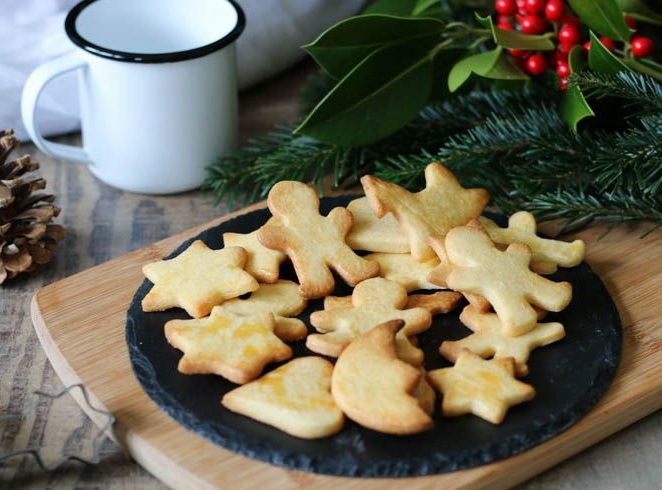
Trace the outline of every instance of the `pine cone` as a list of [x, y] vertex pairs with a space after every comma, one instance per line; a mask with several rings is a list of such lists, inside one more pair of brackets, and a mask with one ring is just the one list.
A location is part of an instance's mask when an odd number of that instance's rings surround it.
[[31, 159], [30, 155], [25, 155], [10, 161], [6, 161], [10, 153], [20, 145], [11, 128], [0, 132], [0, 284], [22, 272], [31, 272], [39, 265], [47, 263], [51, 258], [59, 242], [65, 235], [65, 229], [60, 225], [50, 223], [53, 218], [59, 215], [60, 209], [52, 205], [55, 195], [37, 192], [47, 187], [45, 179], [30, 174], [39, 168], [39, 164]]

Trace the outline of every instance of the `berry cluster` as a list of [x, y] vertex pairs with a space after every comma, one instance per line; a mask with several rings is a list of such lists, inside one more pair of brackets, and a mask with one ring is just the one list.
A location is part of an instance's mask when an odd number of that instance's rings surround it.
[[[556, 50], [549, 52], [534, 52], [526, 50], [510, 49], [509, 53], [521, 69], [530, 75], [539, 76], [551, 70], [555, 71], [559, 79], [559, 85], [563, 90], [567, 86], [570, 69], [568, 65], [568, 54], [574, 46], [582, 43], [584, 52], [588, 53], [590, 42], [582, 28], [580, 19], [572, 13], [564, 0], [495, 0], [495, 8], [497, 15], [497, 27], [504, 30], [518, 30], [525, 34], [544, 34], [550, 31], [557, 42]], [[629, 44], [629, 48], [635, 57], [646, 57], [651, 55], [654, 47], [651, 39], [634, 33]], [[615, 41], [606, 37], [600, 37], [600, 42], [608, 49], [614, 52], [617, 48]], [[626, 16], [625, 20], [631, 29], [636, 30], [637, 25], [635, 20]]]

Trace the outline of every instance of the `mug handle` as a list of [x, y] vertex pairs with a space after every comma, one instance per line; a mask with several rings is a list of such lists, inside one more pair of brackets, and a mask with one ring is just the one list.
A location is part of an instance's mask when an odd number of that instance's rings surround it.
[[50, 80], [67, 72], [86, 66], [86, 62], [76, 51], [50, 61], [36, 68], [29, 76], [22, 92], [21, 111], [23, 121], [26, 131], [36, 146], [46, 154], [52, 157], [91, 163], [91, 159], [84, 149], [76, 146], [57, 143], [47, 141], [40, 133], [37, 128], [36, 114], [39, 97], [43, 89]]

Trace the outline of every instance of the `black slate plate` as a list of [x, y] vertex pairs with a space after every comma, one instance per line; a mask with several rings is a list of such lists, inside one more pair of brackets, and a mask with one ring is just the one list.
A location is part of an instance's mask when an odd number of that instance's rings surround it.
[[[550, 277], [554, 280], [567, 280], [573, 284], [573, 301], [562, 313], [547, 315], [546, 321], [559, 321], [566, 327], [566, 337], [557, 343], [534, 350], [529, 361], [530, 374], [522, 379], [535, 387], [537, 394], [533, 400], [511, 408], [502, 424], [496, 426], [470, 415], [454, 418], [442, 418], [437, 407], [434, 429], [421, 434], [403, 437], [381, 434], [361, 427], [349, 420], [341, 433], [327, 439], [312, 441], [300, 440], [268, 426], [229, 411], [220, 405], [222, 395], [236, 386], [222, 378], [211, 375], [180, 375], [175, 367], [182, 353], [168, 345], [163, 333], [163, 326], [168, 319], [189, 317], [181, 310], [153, 313], [143, 313], [139, 304], [152, 285], [146, 279], [135, 294], [127, 315], [126, 339], [135, 375], [149, 396], [168, 414], [188, 429], [227, 449], [252, 458], [293, 469], [331, 475], [362, 477], [405, 477], [453, 471], [493, 462], [519, 453], [550, 438], [575, 423], [601, 398], [614, 376], [621, 354], [622, 334], [618, 312], [602, 282], [585, 262], [574, 268], [562, 270]], [[427, 370], [450, 366], [437, 351], [442, 340], [463, 338], [471, 332], [458, 321], [460, 308], [453, 313], [436, 317], [432, 328], [419, 336], [420, 345], [424, 347]], [[221, 248], [223, 231], [246, 233], [258, 228], [269, 218], [269, 210], [263, 209], [235, 218], [203, 232], [195, 239], [202, 239], [212, 248]], [[337, 205], [346, 205], [350, 197], [323, 198], [321, 208], [324, 214]], [[311, 311], [322, 309], [322, 300], [314, 300], [300, 317], [306, 322]], [[295, 355], [310, 354], [302, 341], [293, 345]], [[336, 295], [349, 295], [352, 290], [338, 281]], [[296, 279], [291, 268], [283, 265], [282, 278]], [[171, 256], [177, 255], [189, 245], [191, 239], [181, 245]]]

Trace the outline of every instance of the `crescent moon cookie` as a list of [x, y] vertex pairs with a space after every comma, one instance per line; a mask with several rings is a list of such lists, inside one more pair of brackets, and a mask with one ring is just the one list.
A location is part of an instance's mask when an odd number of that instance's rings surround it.
[[312, 334], [307, 337], [306, 346], [314, 352], [335, 357], [339, 356], [351, 341], [378, 324], [391, 320], [400, 319], [404, 320], [404, 326], [396, 336], [396, 348], [400, 358], [414, 365], [421, 365], [423, 361], [423, 352], [412, 345], [408, 338], [425, 330], [430, 326], [432, 321], [431, 314], [424, 308], [405, 309], [407, 301], [407, 294], [405, 288], [398, 284], [383, 278], [372, 278], [357, 284], [351, 297], [351, 306], [313, 312], [310, 317], [311, 324], [322, 334]]
[[417, 261], [424, 261], [437, 257], [427, 241], [429, 236], [444, 236], [453, 227], [465, 224], [480, 215], [489, 200], [489, 193], [483, 189], [464, 189], [451, 171], [436, 163], [430, 163], [425, 170], [426, 187], [418, 193], [412, 193], [398, 185], [380, 179], [371, 175], [364, 176], [360, 179], [367, 197], [378, 218], [390, 213], [394, 216], [407, 236], [412, 254]]
[[331, 394], [331, 378], [334, 364], [316, 355], [294, 359], [253, 381], [230, 391], [223, 396], [222, 403], [228, 409], [277, 428], [293, 436], [308, 439], [315, 439], [327, 437], [340, 431], [344, 424], [344, 414], [337, 406]]
[[403, 322], [398, 320], [379, 325], [353, 340], [344, 350], [336, 362], [332, 377], [332, 394], [338, 406], [348, 417], [363, 426], [381, 432], [400, 435], [418, 433], [432, 428], [433, 422], [415, 393], [426, 388], [419, 385], [423, 375], [422, 371], [399, 359], [396, 352], [395, 343], [396, 333], [403, 327]]
[[238, 247], [232, 247], [219, 250], [211, 250], [202, 240], [196, 240], [185, 250], [175, 258], [153, 262], [143, 266], [143, 273], [154, 285], [141, 302], [144, 312], [161, 311], [175, 307], [182, 307], [191, 317], [198, 318], [208, 315], [214, 306], [221, 304], [226, 300], [256, 290], [259, 286], [258, 282], [249, 274], [243, 270], [247, 257], [246, 251]]
[[331, 269], [338, 273], [349, 285], [353, 286], [365, 279], [378, 276], [380, 266], [357, 255], [345, 242], [345, 237], [352, 225], [352, 215], [347, 209], [338, 207], [333, 209], [326, 217], [319, 213], [319, 199], [314, 189], [308, 185], [293, 181], [281, 181], [273, 186], [267, 200], [269, 208], [275, 219], [258, 230], [257, 237], [261, 244], [269, 248], [282, 251], [290, 257], [300, 284], [300, 293], [306, 299], [317, 298], [332, 294], [335, 284]]

